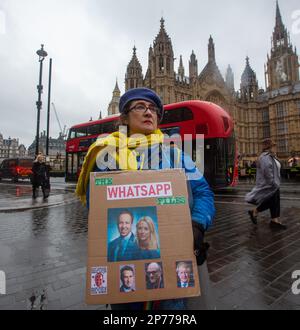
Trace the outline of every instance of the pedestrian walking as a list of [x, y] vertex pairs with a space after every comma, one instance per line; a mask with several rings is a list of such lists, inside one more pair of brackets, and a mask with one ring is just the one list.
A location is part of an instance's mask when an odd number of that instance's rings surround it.
[[[96, 141], [90, 148], [84, 162], [80, 175], [76, 191], [77, 194], [83, 202], [89, 205], [89, 172], [106, 171], [125, 169], [134, 170], [161, 169], [179, 167], [175, 162], [180, 162], [181, 166], [184, 170], [189, 181], [191, 196], [191, 201], [190, 205], [194, 238], [194, 252], [197, 257], [197, 262], [199, 266], [201, 275], [201, 268], [207, 271], [206, 258], [207, 245], [203, 242], [205, 231], [211, 226], [215, 214], [214, 201], [214, 196], [204, 177], [202, 176], [191, 158], [176, 147], [169, 148], [164, 145], [164, 135], [158, 128], [158, 124], [162, 119], [164, 111], [162, 103], [158, 95], [150, 89], [144, 88], [136, 88], [128, 91], [121, 97], [119, 106], [120, 114], [120, 125], [127, 128], [127, 136], [121, 131], [116, 132], [107, 137], [105, 141]], [[154, 309], [165, 310], [188, 309], [188, 299], [174, 299], [148, 303], [140, 302], [141, 303], [115, 304], [111, 305], [113, 310], [133, 310]], [[128, 155], [128, 164], [118, 164], [119, 157], [108, 152], [104, 157], [107, 162], [102, 164], [97, 156], [103, 149], [103, 145], [108, 146], [112, 143], [117, 146], [121, 146], [121, 142], [126, 149], [125, 151]], [[151, 155], [157, 155], [156, 159], [151, 159]], [[117, 168], [114, 167], [117, 162]], [[143, 139], [140, 138], [142, 133]]]
[[40, 187], [42, 188], [43, 196], [44, 200], [48, 198], [49, 197], [50, 189], [50, 166], [46, 163], [45, 158], [42, 153], [39, 153], [36, 159], [33, 163], [32, 172], [32, 199], [36, 199], [37, 195], [37, 191]]
[[288, 227], [280, 222], [280, 190], [281, 174], [280, 176], [281, 165], [274, 152], [274, 147], [277, 145], [270, 139], [263, 140], [263, 151], [258, 160], [257, 165], [256, 185], [252, 191], [246, 195], [245, 202], [256, 205], [255, 209], [247, 211], [253, 224], [257, 225], [258, 214], [267, 210], [270, 210], [271, 216], [270, 226], [275, 229], [285, 229]]

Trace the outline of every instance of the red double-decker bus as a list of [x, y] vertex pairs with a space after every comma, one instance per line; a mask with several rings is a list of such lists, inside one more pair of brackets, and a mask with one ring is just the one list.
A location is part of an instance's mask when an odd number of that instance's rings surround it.
[[[165, 113], [162, 121], [159, 126], [162, 132], [171, 136], [175, 133], [180, 135], [183, 141], [187, 137], [195, 142], [198, 135], [204, 135], [204, 168], [204, 175], [212, 188], [221, 188], [235, 185], [238, 176], [237, 155], [233, 121], [230, 115], [218, 105], [209, 102], [199, 101], [187, 101], [164, 106]], [[116, 127], [119, 117], [118, 115], [99, 120], [89, 122], [74, 126], [70, 129], [66, 147], [66, 181], [75, 181], [77, 180], [86, 154], [90, 145], [95, 142], [98, 136], [102, 134], [108, 134], [117, 130]], [[193, 146], [193, 160], [197, 161], [197, 150]]]

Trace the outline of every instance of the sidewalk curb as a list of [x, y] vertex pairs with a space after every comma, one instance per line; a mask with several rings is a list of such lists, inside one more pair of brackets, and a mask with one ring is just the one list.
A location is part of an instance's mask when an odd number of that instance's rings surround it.
[[0, 213], [7, 213], [22, 212], [30, 210], [33, 210], [47, 208], [63, 205], [71, 203], [75, 201], [76, 201], [76, 197], [75, 197], [68, 200], [63, 201], [50, 204], [39, 205], [27, 207], [21, 207], [11, 208], [13, 207], [7, 208], [0, 208]]

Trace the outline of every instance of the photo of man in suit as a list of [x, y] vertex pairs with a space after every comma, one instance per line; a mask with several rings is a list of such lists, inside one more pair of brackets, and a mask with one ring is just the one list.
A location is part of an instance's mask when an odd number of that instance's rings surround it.
[[138, 248], [135, 236], [132, 231], [133, 220], [133, 216], [130, 211], [124, 210], [118, 216], [118, 220], [117, 224], [119, 233], [120, 236], [115, 239], [108, 244], [108, 262], [125, 261], [134, 260], [137, 258], [137, 254]]
[[120, 288], [120, 292], [126, 293], [135, 291], [135, 277], [134, 266], [132, 265], [127, 265], [120, 268], [120, 280], [122, 284]]
[[176, 265], [177, 265], [176, 269], [177, 277], [177, 287], [180, 288], [185, 288], [194, 287], [195, 285], [194, 279], [193, 276], [193, 271], [192, 262], [177, 262]]

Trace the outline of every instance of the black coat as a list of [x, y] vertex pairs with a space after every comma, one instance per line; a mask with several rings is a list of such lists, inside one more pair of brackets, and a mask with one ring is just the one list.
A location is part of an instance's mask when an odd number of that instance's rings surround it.
[[46, 165], [46, 163], [35, 162], [33, 163], [32, 172], [32, 181], [31, 179], [32, 184], [34, 187], [38, 187], [40, 186], [46, 188], [50, 188], [50, 166], [48, 165]]

